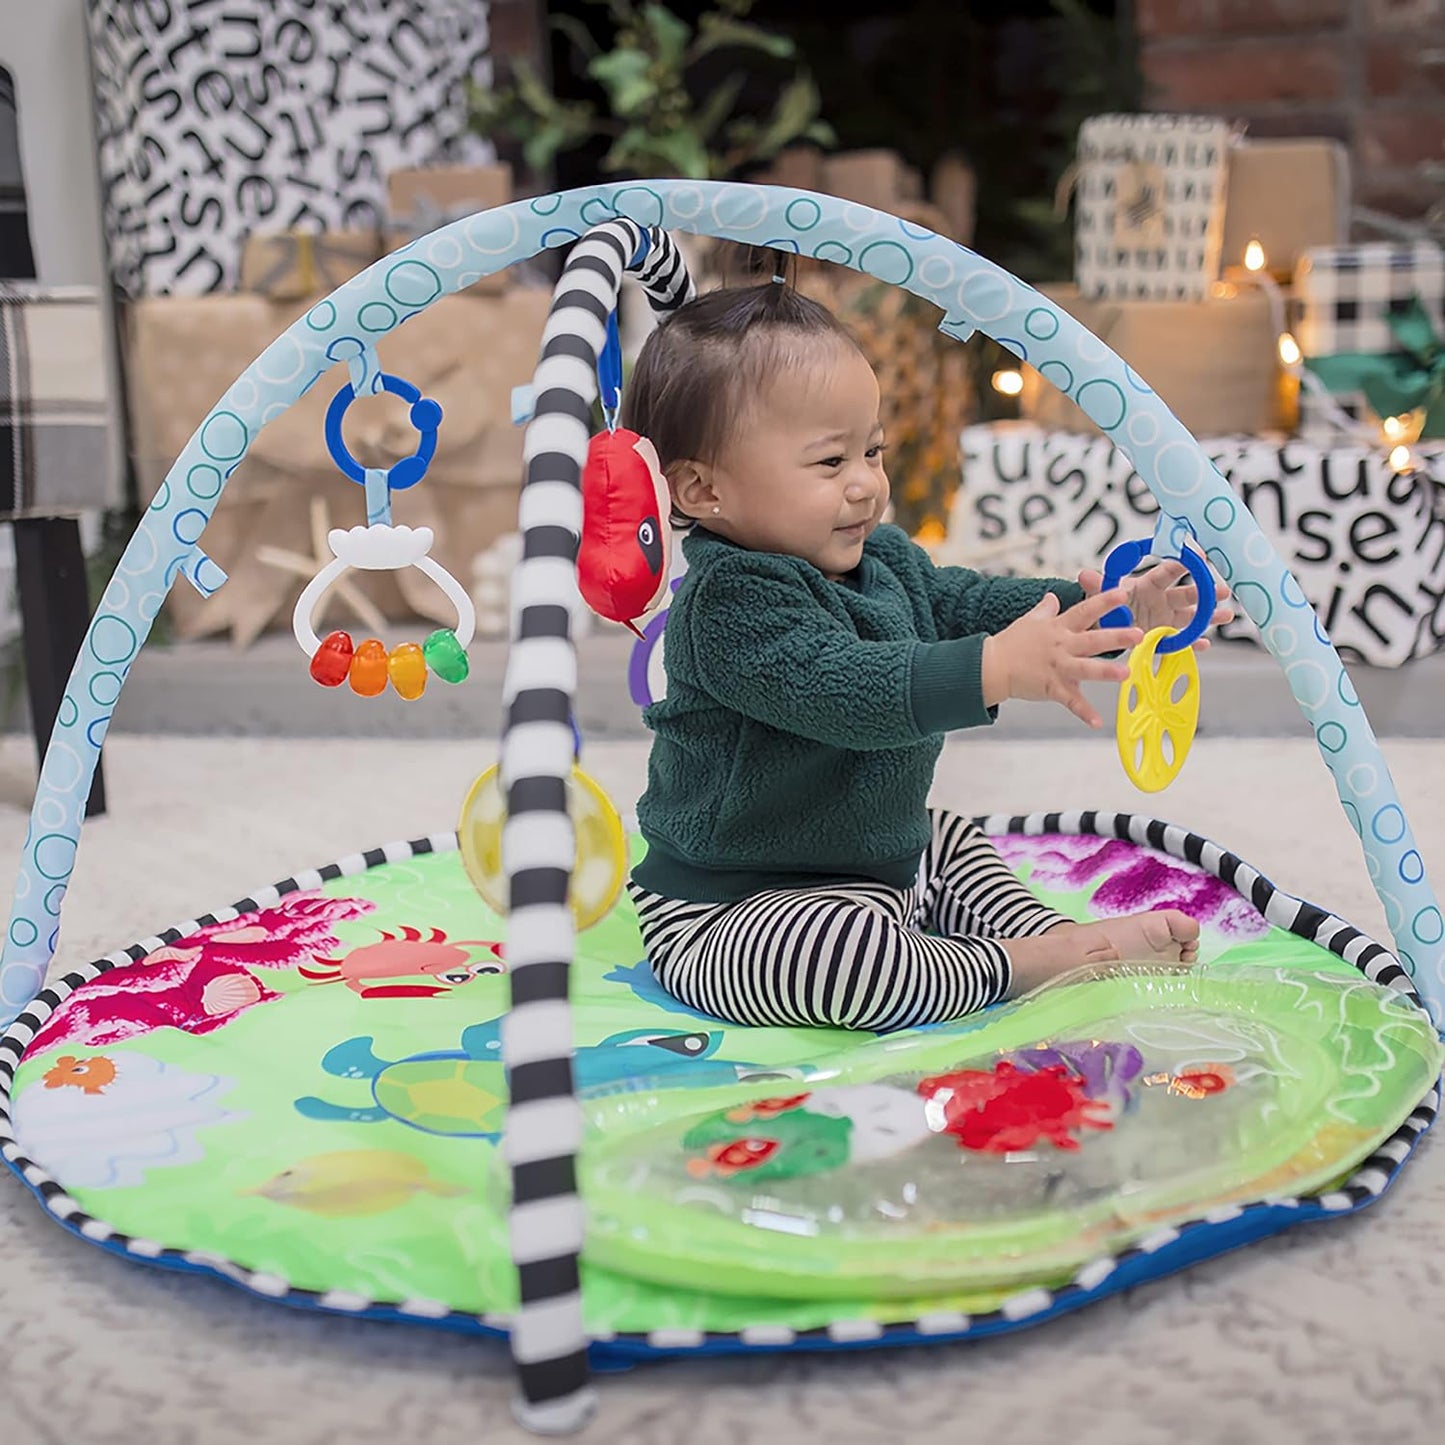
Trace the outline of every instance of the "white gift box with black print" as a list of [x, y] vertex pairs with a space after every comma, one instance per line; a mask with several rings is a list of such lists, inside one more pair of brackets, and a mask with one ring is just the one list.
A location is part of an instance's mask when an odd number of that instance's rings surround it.
[[202, 294], [236, 288], [244, 240], [254, 232], [376, 230], [384, 218], [388, 172], [443, 161], [477, 164], [492, 159], [492, 147], [467, 131], [466, 82], [489, 80], [487, 7], [476, 0], [370, 0], [365, 4], [319, 4], [312, 0], [184, 0], [144, 5], [125, 0], [88, 0], [105, 232], [115, 281], [125, 296]]
[[1079, 131], [1075, 196], [1076, 281], [1085, 298], [1201, 300], [1219, 274], [1224, 221], [1228, 153], [1235, 131], [1228, 121], [1212, 117], [1161, 115], [1099, 115], [1084, 122]]
[[[1323, 447], [1298, 439], [1228, 437], [1201, 441], [1204, 449], [1241, 497], [1314, 606], [1343, 655], [1370, 665], [1392, 668], [1445, 647], [1445, 441], [1415, 447], [1417, 469], [1399, 476], [1392, 470], [1385, 449], [1355, 444]], [[1126, 456], [1104, 435], [1045, 430], [1032, 424], [1007, 422], [968, 427], [962, 434], [963, 483], [955, 498], [947, 538], [934, 550], [934, 562], [1014, 575], [1074, 576], [1084, 568], [1099, 569], [1116, 543], [1152, 537], [1159, 520], [1159, 505]], [[1254, 638], [1254, 623], [1244, 617], [1221, 631], [1227, 637]]]
[[1300, 432], [1309, 439], [1322, 441], [1368, 425], [1372, 410], [1359, 389], [1334, 389], [1325, 397], [1313, 379], [1313, 366], [1323, 359], [1399, 355], [1403, 348], [1390, 318], [1400, 318], [1418, 302], [1437, 337], [1445, 338], [1445, 250], [1424, 240], [1411, 243], [1381, 243], [1312, 249], [1302, 257], [1295, 276], [1295, 330], [1306, 372], [1300, 394]]

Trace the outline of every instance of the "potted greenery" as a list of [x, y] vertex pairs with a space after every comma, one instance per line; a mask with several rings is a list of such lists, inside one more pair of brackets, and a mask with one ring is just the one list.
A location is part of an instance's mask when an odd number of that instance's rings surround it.
[[[638, 3], [634, 0], [592, 0], [607, 7], [615, 31], [605, 49], [575, 17], [554, 16], [551, 23], [568, 38], [584, 60], [585, 72], [601, 87], [606, 104], [559, 100], [525, 60], [515, 62], [512, 82], [496, 90], [474, 85], [470, 92], [470, 123], [481, 136], [518, 143], [529, 169], [544, 174], [559, 153], [604, 137], [611, 142], [599, 166], [608, 175], [644, 179], [674, 176], [696, 179], [725, 179], [799, 141], [833, 144], [833, 130], [819, 118], [819, 93], [811, 76], [798, 65], [794, 41], [746, 21], [754, 0], [721, 0], [693, 26], [659, 3]], [[765, 70], [782, 70], [770, 115], [758, 116], [743, 105], [743, 89], [760, 61]], [[730, 54], [735, 58], [729, 75], [703, 95], [699, 68], [715, 70]]]

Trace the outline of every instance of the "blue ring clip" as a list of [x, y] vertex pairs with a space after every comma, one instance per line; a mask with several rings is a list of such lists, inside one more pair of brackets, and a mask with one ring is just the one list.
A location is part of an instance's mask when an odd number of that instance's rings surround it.
[[620, 404], [622, 380], [622, 355], [617, 314], [615, 309], [608, 314], [604, 344], [598, 356], [597, 368], [600, 400], [604, 418], [609, 431], [615, 431], [617, 414]]
[[[1188, 626], [1172, 636], [1161, 640], [1156, 649], [1156, 653], [1167, 654], [1183, 650], [1204, 634], [1216, 610], [1217, 596], [1214, 580], [1204, 559], [1190, 548], [1182, 548], [1178, 560], [1185, 566], [1197, 587], [1198, 601], [1194, 618]], [[1107, 592], [1117, 588], [1125, 577], [1129, 576], [1151, 552], [1152, 539], [1120, 543], [1107, 555], [1101, 591]], [[1100, 628], [1128, 627], [1133, 624], [1132, 614], [1126, 606], [1113, 609], [1100, 619]]]
[[[387, 472], [387, 484], [390, 490], [404, 490], [414, 485], [423, 478], [435, 454], [443, 409], [432, 399], [423, 397], [418, 388], [403, 379], [383, 372], [380, 377], [381, 389], [410, 403], [410, 423], [421, 433], [417, 450], [412, 456], [399, 460]], [[355, 386], [349, 382], [339, 389], [328, 408], [325, 420], [325, 442], [332, 459], [343, 474], [358, 484], [365, 485], [366, 471], [350, 454], [342, 436], [342, 423], [347, 410], [355, 398]]]

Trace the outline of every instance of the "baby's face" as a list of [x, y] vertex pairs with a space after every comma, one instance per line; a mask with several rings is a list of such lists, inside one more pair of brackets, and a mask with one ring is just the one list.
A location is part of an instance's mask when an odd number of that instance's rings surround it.
[[815, 361], [781, 372], [767, 394], [759, 399], [710, 473], [720, 512], [699, 518], [708, 527], [749, 548], [801, 557], [835, 581], [858, 565], [865, 539], [876, 527], [889, 501], [889, 483], [884, 469], [878, 385], [870, 366], [850, 345], [831, 344], [821, 348]]

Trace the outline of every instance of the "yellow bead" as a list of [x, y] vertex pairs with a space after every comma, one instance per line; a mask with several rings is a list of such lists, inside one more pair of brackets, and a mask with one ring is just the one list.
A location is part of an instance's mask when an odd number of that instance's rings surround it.
[[422, 647], [415, 642], [401, 643], [390, 652], [387, 662], [387, 668], [392, 686], [403, 699], [412, 700], [420, 698], [425, 690], [427, 682], [427, 667]]

